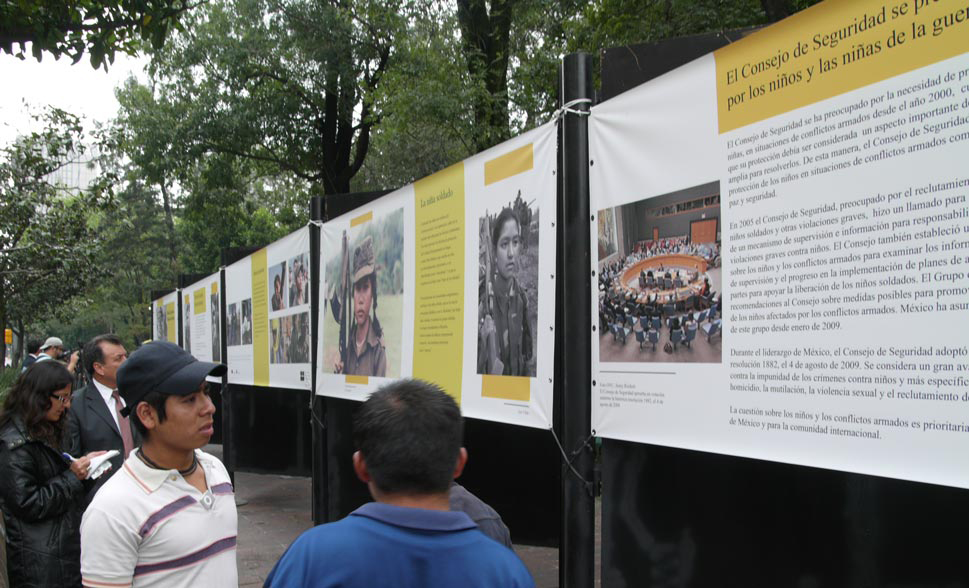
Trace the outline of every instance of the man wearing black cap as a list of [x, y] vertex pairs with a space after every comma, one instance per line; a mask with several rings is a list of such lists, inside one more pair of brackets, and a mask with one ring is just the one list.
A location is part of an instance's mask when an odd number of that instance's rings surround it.
[[155, 341], [134, 352], [117, 372], [118, 389], [126, 404], [122, 415], [132, 415], [132, 423], [144, 439], [141, 447], [129, 456], [118, 475], [113, 476], [97, 493], [85, 513], [81, 525], [81, 569], [84, 586], [112, 586], [221, 587], [237, 586], [236, 549], [237, 519], [233, 490], [227, 471], [218, 459], [199, 450], [212, 437], [215, 408], [208, 396], [206, 375], [223, 376], [225, 365], [199, 361], [173, 343]]

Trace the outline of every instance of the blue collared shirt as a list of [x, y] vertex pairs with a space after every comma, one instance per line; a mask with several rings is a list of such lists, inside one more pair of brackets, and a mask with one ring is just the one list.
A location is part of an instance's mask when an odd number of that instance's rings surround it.
[[485, 536], [465, 513], [408, 508], [379, 503], [367, 503], [339, 522], [318, 526], [303, 533], [287, 550], [269, 575], [264, 586], [273, 588], [288, 587], [339, 587], [449, 588], [453, 587], [484, 588], [490, 587], [531, 588], [534, 582], [521, 560], [510, 550]]

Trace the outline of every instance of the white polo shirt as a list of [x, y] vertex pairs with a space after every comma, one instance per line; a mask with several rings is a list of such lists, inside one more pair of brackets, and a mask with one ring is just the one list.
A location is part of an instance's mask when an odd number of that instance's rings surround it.
[[97, 493], [83, 516], [81, 527], [81, 571], [84, 586], [95, 588], [156, 587], [229, 587], [236, 588], [238, 584], [236, 557], [237, 515], [232, 485], [224, 465], [215, 457], [197, 450], [198, 461], [205, 474], [208, 490], [203, 493], [187, 483], [175, 470], [158, 470], [149, 467], [133, 452], [124, 463], [121, 474], [112, 476]]

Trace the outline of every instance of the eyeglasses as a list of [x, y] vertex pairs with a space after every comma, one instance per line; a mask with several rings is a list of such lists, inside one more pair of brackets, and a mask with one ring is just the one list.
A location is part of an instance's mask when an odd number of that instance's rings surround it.
[[61, 395], [51, 394], [51, 397], [57, 401], [62, 405], [70, 404], [71, 400], [71, 395]]

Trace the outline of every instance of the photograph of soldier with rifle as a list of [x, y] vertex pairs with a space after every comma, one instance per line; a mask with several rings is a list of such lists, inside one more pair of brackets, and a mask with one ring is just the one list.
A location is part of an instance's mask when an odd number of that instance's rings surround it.
[[479, 285], [477, 374], [533, 377], [536, 373], [534, 338], [537, 319], [538, 247], [538, 210], [533, 207], [534, 201], [526, 204], [519, 191], [515, 200], [502, 209], [496, 217], [486, 213], [479, 221]]
[[331, 373], [380, 377], [397, 377], [400, 373], [403, 283], [403, 212], [399, 209], [389, 214], [378, 216], [362, 225], [341, 232], [339, 239], [334, 235], [331, 242], [338, 254], [327, 260], [325, 274], [326, 307], [337, 328], [325, 327], [323, 360]]
[[168, 339], [168, 327], [167, 316], [164, 302], [158, 300], [155, 313], [155, 327], [154, 340], [167, 341]]

